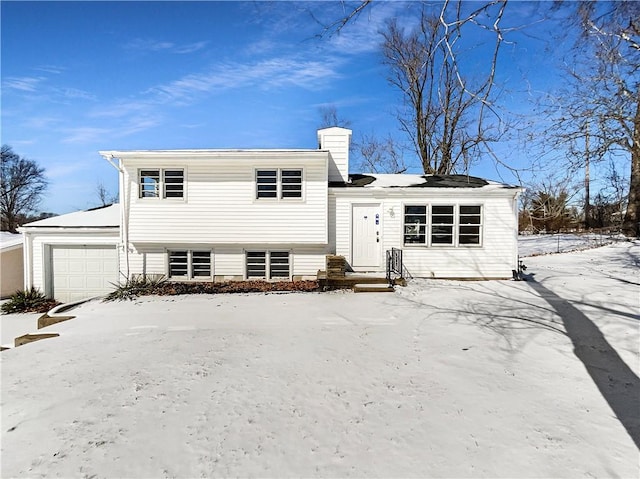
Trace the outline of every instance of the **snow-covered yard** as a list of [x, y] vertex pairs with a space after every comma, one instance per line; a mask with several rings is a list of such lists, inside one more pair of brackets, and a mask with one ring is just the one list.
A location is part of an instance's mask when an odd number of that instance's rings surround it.
[[62, 336], [2, 352], [2, 477], [169, 477], [234, 476], [287, 477], [639, 477], [640, 413], [639, 354], [640, 243], [623, 242], [587, 251], [526, 258], [533, 281], [472, 282], [417, 280], [391, 294], [317, 293], [149, 297], [130, 303], [88, 303], [74, 310], [78, 318], [42, 330], [59, 332]]

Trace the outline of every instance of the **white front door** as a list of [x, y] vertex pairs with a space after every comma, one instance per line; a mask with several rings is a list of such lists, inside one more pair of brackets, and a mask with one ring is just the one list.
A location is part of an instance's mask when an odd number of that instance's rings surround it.
[[381, 213], [380, 204], [354, 204], [352, 207], [352, 262], [351, 266], [355, 268], [376, 270], [380, 268], [381, 234]]

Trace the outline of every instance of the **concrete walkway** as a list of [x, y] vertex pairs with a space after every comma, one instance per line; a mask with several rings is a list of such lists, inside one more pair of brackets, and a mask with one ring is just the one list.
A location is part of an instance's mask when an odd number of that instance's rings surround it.
[[42, 313], [19, 313], [14, 314], [4, 314], [0, 316], [0, 344], [4, 347], [14, 347], [14, 339], [25, 334], [36, 332], [38, 331], [37, 322]]

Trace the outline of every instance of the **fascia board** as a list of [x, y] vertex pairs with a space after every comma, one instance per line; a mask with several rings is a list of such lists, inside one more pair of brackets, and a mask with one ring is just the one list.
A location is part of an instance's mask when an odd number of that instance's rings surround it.
[[106, 158], [118, 158], [122, 160], [180, 160], [203, 159], [222, 159], [245, 160], [252, 161], [266, 159], [295, 159], [306, 158], [312, 160], [326, 160], [327, 152], [319, 150], [275, 150], [271, 149], [267, 150], [220, 150], [154, 150], [122, 151], [100, 151], [99, 154]]
[[120, 227], [109, 226], [99, 227], [101, 226], [83, 227], [62, 227], [64, 226], [56, 227], [50, 226], [48, 227], [22, 227], [21, 230], [25, 233], [32, 234], [82, 234], [89, 233], [103, 235], [113, 235], [118, 236]]

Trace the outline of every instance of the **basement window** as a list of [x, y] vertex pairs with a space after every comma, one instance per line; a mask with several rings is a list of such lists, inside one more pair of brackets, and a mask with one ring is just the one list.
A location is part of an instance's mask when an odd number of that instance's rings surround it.
[[262, 279], [290, 279], [290, 257], [289, 252], [277, 251], [251, 251], [246, 253], [246, 272], [247, 278]]
[[169, 251], [168, 256], [169, 277], [173, 279], [188, 279], [211, 278], [211, 251], [205, 251], [177, 250], [175, 251]]

